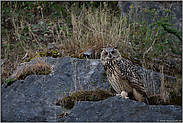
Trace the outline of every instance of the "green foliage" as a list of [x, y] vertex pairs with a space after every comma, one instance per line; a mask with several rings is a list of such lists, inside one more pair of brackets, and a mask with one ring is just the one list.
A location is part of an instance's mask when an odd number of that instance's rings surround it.
[[93, 83], [95, 86], [97, 84], [95, 80]]
[[60, 94], [61, 91], [62, 95], [64, 93], [58, 85], [59, 90], [59, 92], [55, 86], [55, 89], [58, 95], [59, 94]]
[[38, 53], [33, 57], [27, 60], [28, 62], [36, 58], [41, 57], [45, 57], [52, 56], [53, 58], [57, 58], [62, 56], [57, 52], [58, 51], [52, 50], [50, 51], [44, 52], [40, 52]]
[[103, 71], [103, 76], [107, 76], [108, 75], [104, 72]]
[[[172, 12], [169, 10], [164, 11], [163, 15], [160, 19], [157, 15], [157, 13], [155, 9], [150, 10], [144, 9], [143, 12], [152, 17], [153, 22], [150, 24], [149, 25], [144, 21], [133, 24], [132, 22], [131, 27], [132, 25], [131, 30], [133, 30], [130, 35], [130, 39], [133, 51], [131, 52], [135, 51], [133, 55], [137, 58], [142, 59], [143, 59], [143, 57], [142, 53], [145, 53], [149, 48], [151, 49], [148, 53], [145, 58], [145, 61], [152, 62], [152, 59], [156, 58], [160, 59], [164, 59], [164, 57], [165, 55], [170, 53], [171, 52], [177, 55], [179, 56], [177, 57], [182, 57], [181, 44], [182, 38], [182, 31], [175, 29], [174, 25], [171, 24], [170, 21], [173, 17], [170, 13]], [[123, 52], [123, 56], [127, 56], [124, 54]], [[174, 39], [176, 39], [175, 36], [177, 37], [177, 40]]]
[[4, 82], [8, 83], [16, 81], [13, 79], [15, 78], [8, 78], [10, 79], [6, 79]]

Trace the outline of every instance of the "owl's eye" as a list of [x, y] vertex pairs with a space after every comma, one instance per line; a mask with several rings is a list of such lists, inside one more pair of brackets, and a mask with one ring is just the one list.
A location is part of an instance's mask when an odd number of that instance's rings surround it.
[[113, 54], [116, 52], [114, 51], [110, 52]]
[[108, 52], [105, 52], [105, 55], [108, 55]]

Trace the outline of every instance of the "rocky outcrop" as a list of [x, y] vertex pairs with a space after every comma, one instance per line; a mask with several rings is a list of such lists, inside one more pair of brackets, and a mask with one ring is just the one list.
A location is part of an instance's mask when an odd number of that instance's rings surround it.
[[[28, 122], [35, 121], [42, 121], [40, 122], [49, 121], [64, 121], [66, 118], [59, 119], [60, 114], [67, 112], [71, 112], [63, 108], [55, 105], [55, 101], [62, 98], [67, 95], [76, 91], [85, 90], [94, 90], [98, 88], [105, 90], [109, 90], [109, 84], [106, 78], [103, 74], [104, 71], [101, 63], [99, 59], [92, 59], [88, 60], [84, 59], [79, 59], [67, 57], [57, 58], [45, 57], [41, 57], [37, 59], [45, 62], [49, 65], [52, 65], [52, 72], [48, 75], [30, 75], [25, 78], [25, 80], [18, 80], [6, 88], [3, 85], [1, 88], [1, 121], [24, 121]], [[168, 80], [172, 82], [175, 78], [145, 69], [141, 68], [142, 67], [137, 67], [138, 70], [143, 79], [144, 83], [149, 83], [149, 89], [151, 89], [151, 85], [155, 85], [157, 90], [161, 87], [161, 82], [160, 78], [163, 76]], [[135, 109], [138, 108], [139, 110], [141, 109], [137, 107], [139, 104], [149, 108], [150, 107], [141, 102], [135, 103], [135, 101], [129, 100], [117, 99], [119, 98], [115, 97], [108, 100], [114, 99], [111, 109], [115, 111], [119, 107], [119, 103], [122, 102], [128, 104]], [[101, 101], [97, 103], [98, 107], [100, 103], [104, 106], [105, 105], [109, 105], [107, 100]], [[34, 59], [27, 65], [31, 63], [36, 64], [38, 60]], [[173, 111], [177, 112], [177, 108], [174, 108], [169, 111], [175, 110]], [[163, 120], [168, 120], [166, 117], [162, 116]], [[93, 102], [86, 102], [87, 103], [94, 105]], [[105, 121], [107, 120], [97, 119], [101, 121]], [[128, 109], [119, 109], [125, 111]], [[82, 103], [84, 107], [85, 102], [82, 102]], [[166, 111], [169, 109], [162, 108]], [[79, 115], [80, 111], [75, 115]], [[87, 111], [92, 111], [92, 108]], [[109, 115], [112, 114], [108, 111]], [[119, 117], [116, 114], [115, 117]], [[180, 106], [178, 109], [181, 110]], [[114, 116], [110, 116], [114, 118], [115, 120]], [[65, 121], [70, 121], [69, 119]], [[179, 115], [176, 116], [179, 118]]]
[[86, 101], [77, 102], [75, 106], [70, 113], [65, 122], [168, 122], [181, 122], [182, 120], [182, 107], [180, 106], [168, 105], [169, 106], [153, 105], [146, 105], [145, 103], [141, 102], [134, 101], [129, 99], [122, 98], [115, 96], [117, 97], [111, 97], [103, 101], [96, 102]]
[[[56, 117], [66, 111], [60, 107], [55, 105], [54, 102], [59, 99], [66, 95], [75, 91], [98, 88], [109, 89], [109, 85], [106, 79], [107, 78], [103, 78], [103, 69], [100, 63], [100, 60], [84, 60], [67, 57], [59, 58], [54, 58], [46, 57], [44, 58], [38, 58], [43, 61], [44, 61], [48, 64], [52, 64], [52, 72], [48, 75], [30, 75], [25, 78], [25, 80], [19, 80], [15, 81], [12, 85], [7, 87], [6, 89], [4, 85], [1, 89], [1, 116], [2, 121], [18, 121], [16, 122], [23, 121], [56, 121]], [[32, 64], [36, 64], [36, 59], [31, 61]], [[21, 70], [20, 68], [25, 68], [20, 66], [19, 67], [17, 70]], [[94, 81], [97, 84], [93, 84]], [[29, 64], [31, 63], [26, 63]]]

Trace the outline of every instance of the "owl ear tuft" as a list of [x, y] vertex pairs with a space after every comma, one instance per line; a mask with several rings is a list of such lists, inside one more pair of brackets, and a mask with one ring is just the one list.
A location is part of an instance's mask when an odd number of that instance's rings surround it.
[[119, 47], [117, 46], [115, 47], [113, 48], [116, 49]]

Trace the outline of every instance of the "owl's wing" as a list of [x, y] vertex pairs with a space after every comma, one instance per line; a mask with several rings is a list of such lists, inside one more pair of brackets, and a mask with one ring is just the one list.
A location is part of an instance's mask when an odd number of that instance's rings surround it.
[[139, 93], [143, 95], [143, 97], [147, 97], [146, 91], [140, 76], [136, 68], [132, 63], [132, 62], [122, 58], [122, 59], [115, 61], [118, 62], [114, 65], [118, 65], [115, 67], [119, 69], [117, 70], [120, 71], [121, 77], [122, 78], [129, 80], [131, 86], [136, 89]]

